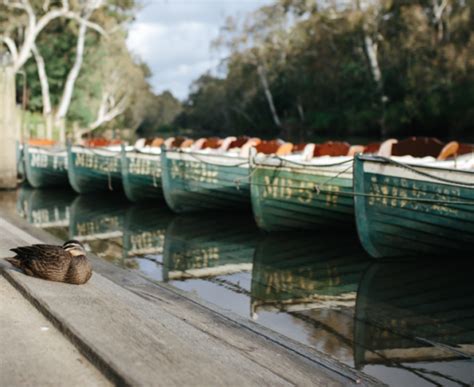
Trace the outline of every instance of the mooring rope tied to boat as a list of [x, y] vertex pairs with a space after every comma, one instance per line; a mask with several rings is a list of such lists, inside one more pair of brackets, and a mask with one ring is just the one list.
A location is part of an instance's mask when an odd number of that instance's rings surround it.
[[[74, 146], [80, 148], [88, 152], [98, 156], [106, 157], [110, 157], [114, 158], [121, 157], [121, 151], [115, 150], [111, 150], [106, 148], [102, 148], [96, 149], [79, 145]], [[107, 154], [102, 154], [104, 153], [109, 153]], [[81, 153], [83, 152], [79, 152], [77, 153]]]
[[[266, 158], [267, 159], [275, 158], [281, 161], [280, 165], [277, 167], [283, 167], [283, 162], [284, 162], [304, 167], [324, 168], [338, 166], [343, 165], [349, 163], [353, 163], [353, 158], [339, 162], [330, 164], [320, 164], [304, 163], [298, 162], [294, 160], [286, 159], [280, 156], [276, 155], [275, 156], [271, 156]], [[259, 163], [257, 162], [254, 163], [256, 164], [265, 165], [261, 162]]]
[[[309, 187], [305, 187], [283, 184], [279, 187], [293, 189], [297, 191], [310, 191], [315, 192], [319, 195], [320, 194], [329, 194], [349, 197], [353, 197], [357, 196], [377, 198], [388, 199], [394, 199], [402, 201], [424, 202], [428, 203], [437, 204], [468, 205], [474, 205], [474, 201], [453, 201], [437, 199], [422, 198], [418, 198], [399, 196], [367, 193], [351, 191], [339, 191], [333, 190], [321, 189], [321, 184], [315, 185]], [[264, 187], [268, 187], [268, 184], [256, 183], [252, 183], [253, 186]], [[298, 198], [298, 195], [295, 195], [294, 198]]]
[[[188, 152], [181, 150], [173, 150], [173, 152], [175, 152], [181, 155], [187, 155], [203, 163], [211, 165], [226, 167], [237, 167], [250, 164], [248, 160], [243, 161], [236, 164], [228, 165], [216, 163], [213, 163], [206, 160], [204, 160], [197, 155], [196, 152]], [[232, 160], [236, 158], [225, 154], [214, 154], [211, 153], [207, 154], [199, 154], [199, 156], [206, 157], [222, 157], [227, 159]], [[182, 161], [187, 161], [180, 158], [179, 160]], [[242, 158], [239, 155], [238, 158]]]
[[[441, 177], [419, 170], [414, 166], [396, 161], [388, 157], [380, 156], [376, 156], [376, 158], [384, 161], [390, 164], [392, 164], [411, 171], [417, 174], [436, 180], [462, 187], [470, 188], [474, 187], [474, 183], [463, 183], [449, 179]], [[426, 167], [430, 168], [434, 166], [428, 164], [424, 165], [417, 166], [421, 168]], [[453, 171], [459, 172], [465, 172], [472, 173], [472, 171], [466, 170], [457, 170], [457, 169]], [[445, 170], [440, 168], [440, 172]], [[452, 171], [454, 169], [446, 169]]]

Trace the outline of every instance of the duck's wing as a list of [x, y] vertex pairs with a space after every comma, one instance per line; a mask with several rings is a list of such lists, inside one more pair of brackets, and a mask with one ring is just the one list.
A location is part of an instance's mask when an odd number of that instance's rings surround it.
[[10, 250], [17, 254], [16, 258], [24, 262], [30, 262], [40, 260], [46, 263], [52, 263], [60, 261], [69, 261], [72, 257], [69, 252], [65, 251], [61, 246], [42, 244], [37, 244], [33, 245], [14, 248]]

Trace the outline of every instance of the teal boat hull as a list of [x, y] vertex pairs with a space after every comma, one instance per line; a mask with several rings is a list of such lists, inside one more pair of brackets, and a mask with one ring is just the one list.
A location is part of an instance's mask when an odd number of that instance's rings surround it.
[[68, 167], [66, 150], [58, 150], [24, 145], [23, 149], [24, 157], [24, 163], [26, 178], [29, 184], [35, 188], [60, 187], [69, 187], [68, 181], [67, 168]]
[[164, 247], [166, 230], [175, 215], [163, 203], [162, 207], [150, 207], [145, 204], [134, 205], [128, 209], [126, 214], [123, 240], [124, 258], [134, 258], [138, 256], [153, 255], [162, 255]]
[[[358, 156], [355, 160], [354, 169], [355, 205], [357, 229], [362, 245], [373, 258], [404, 256], [420, 256], [446, 254], [472, 254], [474, 247], [474, 172], [421, 166], [405, 167], [375, 156]], [[465, 183], [473, 185], [468, 187]]]
[[351, 162], [335, 168], [334, 167], [296, 166], [288, 163], [281, 165], [253, 164], [251, 174], [251, 199], [254, 216], [259, 227], [266, 231], [273, 231], [299, 229], [318, 229], [330, 227], [349, 228], [354, 226], [354, 215], [352, 191], [352, 179]]
[[162, 182], [165, 201], [172, 210], [178, 213], [211, 210], [232, 210], [246, 208], [250, 208], [249, 166], [246, 159], [221, 155], [207, 155], [169, 150], [163, 150], [162, 155]]
[[84, 194], [101, 191], [115, 191], [122, 192], [121, 155], [120, 151], [113, 151], [101, 149], [91, 149], [73, 146], [68, 148], [68, 176], [70, 184], [77, 193]]
[[45, 229], [60, 228], [69, 228], [69, 216], [70, 206], [76, 195], [72, 190], [44, 189], [33, 189], [27, 186], [21, 186], [19, 190], [17, 202], [17, 210], [18, 214], [27, 220], [31, 224], [37, 227]]
[[182, 215], [175, 217], [169, 226], [166, 233], [163, 260], [163, 280], [168, 281], [213, 277], [251, 271], [253, 258], [259, 235], [258, 230], [249, 217], [237, 215], [230, 220], [225, 220], [220, 214], [210, 213], [203, 217], [197, 214]]
[[452, 263], [449, 256], [434, 261], [431, 259], [381, 260], [372, 264], [364, 274], [360, 283], [356, 303], [354, 337], [354, 361], [357, 369], [363, 369], [367, 366], [382, 365], [392, 368], [394, 363], [403, 364], [407, 369], [417, 371], [411, 373], [413, 380], [405, 379], [404, 385], [416, 385], [420, 382], [425, 382], [423, 370], [436, 370], [438, 375], [445, 375], [442, 380], [458, 380], [460, 385], [469, 384], [472, 379], [472, 371], [464, 374], [456, 372], [456, 364], [452, 363], [449, 367], [435, 368], [437, 364], [457, 361], [458, 366], [469, 363], [474, 355], [474, 294], [472, 284], [472, 263], [468, 260]]
[[125, 214], [130, 204], [124, 197], [111, 197], [105, 194], [100, 195], [83, 195], [77, 196], [70, 206], [70, 238], [83, 242], [87, 242], [97, 240], [103, 240], [118, 239], [122, 240], [125, 218]]
[[161, 158], [159, 154], [155, 154], [141, 153], [137, 151], [127, 151], [123, 150], [121, 163], [122, 171], [122, 178], [124, 193], [130, 201], [135, 202], [158, 200], [163, 200], [163, 194], [161, 180]]
[[346, 307], [351, 308], [355, 306], [356, 294], [359, 282], [364, 272], [372, 261], [359, 244], [356, 236], [351, 234], [344, 235], [324, 234], [316, 235], [312, 232], [300, 233], [271, 233], [258, 244], [255, 254], [252, 276], [251, 291], [251, 304], [252, 316], [261, 311], [291, 312], [316, 309], [334, 309]]

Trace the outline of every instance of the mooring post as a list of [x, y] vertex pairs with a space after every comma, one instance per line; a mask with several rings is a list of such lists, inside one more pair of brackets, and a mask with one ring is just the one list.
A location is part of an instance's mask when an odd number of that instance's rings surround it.
[[17, 114], [15, 88], [15, 73], [5, 58], [0, 55], [0, 189], [12, 189], [16, 187], [17, 183], [17, 163], [16, 159], [17, 121]]

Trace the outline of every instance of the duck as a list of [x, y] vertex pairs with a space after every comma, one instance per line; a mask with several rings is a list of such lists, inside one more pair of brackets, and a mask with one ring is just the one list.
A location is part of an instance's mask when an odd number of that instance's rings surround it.
[[87, 258], [84, 246], [78, 240], [69, 240], [61, 246], [44, 244], [37, 244], [9, 249], [17, 255], [14, 257], [5, 259], [13, 266], [21, 270], [27, 275], [52, 281], [61, 282], [78, 285], [84, 284], [92, 277], [92, 266]]

